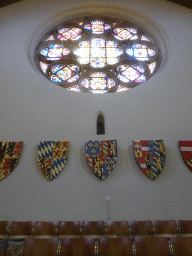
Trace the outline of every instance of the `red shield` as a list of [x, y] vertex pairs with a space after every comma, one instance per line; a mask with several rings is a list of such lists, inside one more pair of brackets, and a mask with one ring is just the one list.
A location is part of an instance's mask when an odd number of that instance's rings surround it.
[[179, 141], [179, 145], [183, 159], [188, 168], [192, 171], [192, 141], [188, 140], [181, 140], [183, 141]]
[[148, 140], [150, 141], [144, 140], [134, 140], [134, 144], [135, 156], [137, 163], [141, 169], [144, 174], [149, 178], [153, 180], [157, 178], [162, 171], [165, 163], [165, 154], [164, 145], [162, 140]]
[[6, 141], [2, 141], [4, 142], [0, 142], [0, 180], [1, 180], [7, 177], [14, 169], [17, 165], [19, 161], [21, 152], [23, 146], [23, 142], [22, 141], [12, 142]]

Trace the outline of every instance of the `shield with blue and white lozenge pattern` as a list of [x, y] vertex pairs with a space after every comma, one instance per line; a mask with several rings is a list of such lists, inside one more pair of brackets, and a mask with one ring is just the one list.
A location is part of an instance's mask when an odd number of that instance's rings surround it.
[[66, 164], [68, 159], [69, 143], [68, 141], [41, 141], [38, 147], [38, 159], [37, 159], [39, 167], [41, 171], [48, 180], [50, 181], [57, 177], [61, 172], [64, 168]]
[[101, 141], [102, 142], [90, 140], [86, 142], [86, 157], [87, 163], [90, 169], [93, 173], [98, 179], [103, 180], [111, 173], [115, 166], [117, 159], [117, 141], [115, 140]]
[[137, 163], [141, 169], [144, 174], [149, 178], [153, 180], [157, 178], [162, 171], [165, 164], [165, 153], [163, 140], [149, 140], [151, 141], [143, 140], [134, 140], [134, 146], [135, 156]]
[[192, 141], [188, 140], [181, 140], [183, 141], [179, 141], [179, 146], [181, 151], [182, 157], [184, 161], [188, 168], [192, 171]]
[[14, 169], [17, 165], [19, 161], [23, 145], [23, 142], [21, 141], [12, 142], [8, 141], [2, 141], [4, 142], [0, 142], [0, 180], [1, 180], [7, 177]]

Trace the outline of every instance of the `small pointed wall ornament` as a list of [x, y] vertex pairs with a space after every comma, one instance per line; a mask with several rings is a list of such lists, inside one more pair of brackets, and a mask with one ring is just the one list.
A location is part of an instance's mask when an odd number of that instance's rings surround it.
[[9, 142], [11, 141], [2, 141], [4, 142], [0, 142], [0, 180], [1, 180], [7, 177], [14, 169], [17, 165], [19, 161], [23, 145], [23, 141]]
[[117, 159], [117, 141], [115, 140], [101, 141], [102, 142], [90, 140], [86, 142], [86, 157], [87, 163], [90, 169], [93, 173], [98, 179], [103, 180], [111, 173], [115, 166]]
[[182, 157], [184, 161], [188, 168], [192, 171], [192, 141], [190, 140], [181, 140], [180, 142], [179, 140], [179, 145], [181, 152]]
[[165, 153], [163, 140], [134, 140], [133, 146], [134, 146], [135, 155], [136, 161], [139, 166], [144, 174], [149, 178], [153, 180], [155, 180], [159, 175], [162, 171], [165, 164]]
[[69, 143], [68, 141], [41, 141], [38, 147], [38, 152], [37, 161], [40, 169], [44, 176], [50, 181], [51, 181], [55, 178], [61, 173], [64, 168], [66, 164], [68, 159]]

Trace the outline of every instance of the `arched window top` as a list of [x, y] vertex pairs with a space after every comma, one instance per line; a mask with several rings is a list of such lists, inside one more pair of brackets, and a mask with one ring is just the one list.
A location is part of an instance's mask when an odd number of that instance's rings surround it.
[[98, 94], [117, 92], [128, 90], [148, 80], [156, 71], [160, 63], [160, 55], [158, 46], [150, 34], [134, 24], [120, 19], [108, 17], [82, 17], [62, 23], [47, 32], [37, 45], [35, 56], [37, 66], [45, 77], [53, 82], [58, 84], [63, 87], [76, 92], [88, 92]]
[[105, 126], [104, 117], [102, 113], [100, 113], [97, 118], [97, 135], [104, 135], [105, 133]]

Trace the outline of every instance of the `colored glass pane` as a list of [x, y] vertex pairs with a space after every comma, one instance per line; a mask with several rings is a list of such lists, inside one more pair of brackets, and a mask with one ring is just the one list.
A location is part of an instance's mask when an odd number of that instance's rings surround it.
[[96, 38], [94, 39], [92, 39], [91, 42], [91, 47], [105, 47], [105, 40], [104, 39]]
[[77, 28], [63, 28], [58, 31], [59, 32], [58, 39], [66, 41], [67, 40], [73, 40], [71, 41], [78, 40], [80, 37], [81, 39], [81, 31], [82, 33], [81, 29]]
[[117, 38], [119, 40], [130, 40], [128, 39], [133, 40], [138, 39], [138, 35], [136, 35], [137, 33], [136, 29], [130, 28], [118, 28], [114, 29], [115, 38]]
[[143, 75], [142, 75], [136, 79], [135, 82], [144, 82], [146, 79], [147, 78]]
[[74, 72], [76, 72], [80, 69], [76, 66], [74, 65], [70, 65], [64, 66], [66, 65], [59, 65], [61, 64], [54, 66], [52, 69], [53, 75], [52, 73], [51, 79], [52, 81], [63, 82], [68, 82], [70, 83], [75, 81], [80, 77]]
[[[101, 94], [114, 91], [118, 92], [130, 89], [121, 85], [124, 83], [131, 83], [131, 87], [136, 86], [134, 85], [144, 82], [151, 77], [159, 64], [158, 51], [152, 36], [148, 37], [148, 33], [136, 26], [122, 20], [114, 18], [113, 22], [110, 22], [111, 18], [94, 19], [89, 22], [89, 17], [84, 17], [69, 21], [51, 29], [46, 34], [38, 44], [36, 49], [38, 56], [36, 60], [41, 71], [47, 78], [56, 83], [65, 83], [65, 87], [69, 84], [68, 89], [72, 91], [83, 91], [81, 87], [87, 88], [89, 92], [94, 93]], [[116, 80], [106, 76], [109, 74], [122, 82], [120, 85], [116, 84]], [[78, 61], [81, 65], [81, 72], [76, 64]], [[81, 41], [77, 43], [75, 42], [82, 37]], [[71, 54], [69, 49], [73, 49], [73, 54]], [[124, 64], [117, 66], [119, 62]], [[93, 73], [93, 69], [98, 69], [101, 71], [95, 70]], [[109, 29], [109, 33], [104, 32]], [[86, 30], [90, 30], [89, 34]], [[46, 45], [43, 49], [42, 45]], [[71, 87], [72, 83], [75, 86]], [[74, 24], [72, 26], [67, 24]], [[124, 41], [123, 43], [117, 41]], [[69, 65], [68, 63], [74, 63]]]
[[111, 88], [115, 86], [115, 81], [113, 79], [105, 77], [107, 75], [101, 72], [95, 72], [91, 74], [90, 78], [87, 78], [82, 81], [82, 86], [91, 90], [95, 91], [96, 94], [96, 90], [99, 90], [101, 94], [101, 91], [105, 91], [109, 88]]
[[40, 61], [40, 66], [44, 74], [45, 72], [46, 74], [47, 69], [49, 65], [49, 64], [44, 63]]
[[79, 44], [80, 48], [75, 49], [73, 53], [77, 56], [79, 57], [77, 61], [82, 64], [86, 64], [90, 63], [91, 66], [95, 68], [100, 68], [105, 67], [106, 64], [112, 65], [118, 63], [119, 59], [117, 58], [124, 53], [123, 52], [122, 50], [117, 48], [117, 44], [113, 41], [106, 41], [103, 39], [99, 38], [95, 38], [90, 41], [92, 42], [86, 41], [84, 41]]
[[148, 64], [149, 71], [150, 69], [150, 73], [153, 73], [155, 69], [156, 65], [156, 62], [152, 62], [154, 63]]
[[62, 45], [56, 44], [52, 44], [54, 45], [50, 45], [49, 48], [46, 48], [41, 51], [40, 54], [46, 57], [47, 57], [48, 60], [57, 60], [64, 56], [69, 54], [70, 52], [70, 50], [66, 48], [65, 49]]
[[96, 94], [103, 94], [107, 92], [107, 90], [91, 90], [90, 89], [91, 93]]
[[116, 92], [121, 92], [126, 91], [132, 88], [128, 88], [120, 85], [119, 86]]
[[145, 81], [146, 79], [143, 73], [144, 73], [144, 68], [142, 66], [136, 65], [122, 65], [118, 67], [117, 70], [120, 71], [118, 77], [121, 81], [126, 83], [133, 82], [138, 82]]
[[101, 72], [94, 72], [93, 75], [92, 73], [90, 77], [106, 77], [106, 74], [105, 74]]
[[90, 31], [94, 34], [101, 34], [105, 32], [103, 31], [110, 29], [110, 26], [99, 20], [95, 20], [91, 22], [91, 24], [84, 25], [86, 26], [84, 28], [87, 30], [92, 30]]
[[67, 88], [68, 90], [76, 92], [80, 92], [78, 85], [74, 85], [76, 86], [73, 86], [69, 88]]
[[155, 55], [155, 50], [149, 49], [146, 45], [140, 44], [134, 44], [132, 47], [132, 48], [127, 49], [126, 52], [129, 56], [134, 57], [138, 60], [144, 61], [149, 60], [150, 57]]
[[48, 37], [46, 41], [49, 41], [54, 40], [54, 36], [52, 35]]
[[141, 40], [146, 41], [150, 41], [146, 36], [142, 35]]

